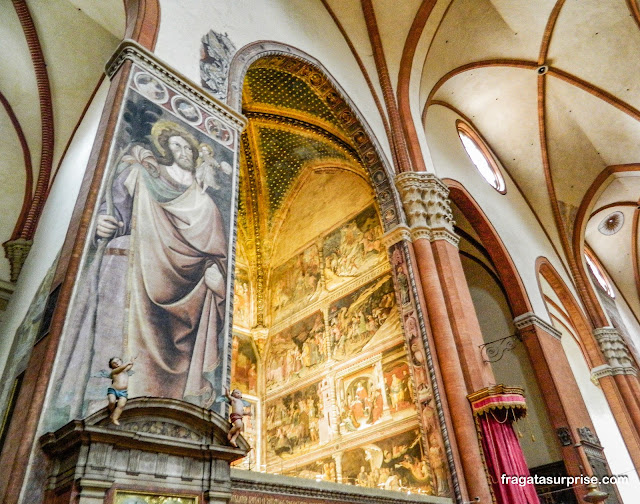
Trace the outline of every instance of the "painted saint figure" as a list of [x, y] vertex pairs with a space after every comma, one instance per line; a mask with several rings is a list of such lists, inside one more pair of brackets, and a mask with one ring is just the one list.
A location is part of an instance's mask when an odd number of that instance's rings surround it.
[[[182, 399], [197, 398], [211, 399], [211, 388], [208, 374], [213, 373], [218, 356], [216, 339], [224, 313], [226, 257], [227, 246], [222, 219], [216, 203], [196, 182], [195, 171], [199, 145], [189, 133], [175, 123], [160, 121], [153, 126], [152, 134], [159, 151], [165, 157], [157, 160], [149, 150], [134, 147], [129, 156], [124, 156], [112, 189], [115, 215], [100, 214], [97, 219], [96, 234], [98, 238], [112, 239], [130, 235], [135, 245], [129, 250], [130, 290], [128, 333], [129, 352], [140, 357], [139, 368], [146, 378], [135, 383], [133, 394], [170, 397]], [[110, 273], [103, 270], [101, 277]]]
[[[105, 361], [104, 350], [120, 346], [124, 353], [138, 356], [136, 367], [142, 378], [131, 382], [129, 396], [151, 396], [183, 399], [207, 408], [211, 405], [217, 388], [215, 375], [220, 356], [219, 339], [223, 329], [226, 288], [228, 222], [223, 219], [211, 189], [199, 185], [195, 175], [200, 146], [196, 138], [180, 125], [168, 120], [158, 120], [153, 126], [150, 137], [155, 147], [156, 153], [139, 144], [128, 147], [110, 179], [106, 197], [98, 212], [95, 229], [96, 254], [87, 271], [88, 285], [83, 306], [76, 311], [68, 369], [76, 369], [76, 373], [66, 372], [60, 383], [67, 416], [85, 415], [99, 400], [94, 380], [99, 360]], [[87, 388], [78, 386], [78, 375], [87, 377]]]

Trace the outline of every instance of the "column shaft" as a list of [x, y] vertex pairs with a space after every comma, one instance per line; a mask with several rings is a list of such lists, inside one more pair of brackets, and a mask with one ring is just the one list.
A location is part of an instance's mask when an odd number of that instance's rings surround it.
[[444, 296], [430, 242], [426, 239], [419, 239], [414, 242], [414, 252], [425, 302], [433, 335], [439, 365], [442, 374], [445, 392], [450, 409], [452, 423], [466, 484], [470, 498], [480, 497], [481, 502], [493, 502], [485, 473], [481, 469], [484, 464], [478, 441], [475, 425], [467, 398], [468, 392], [462, 367], [458, 357], [458, 351], [454, 335], [452, 330]]

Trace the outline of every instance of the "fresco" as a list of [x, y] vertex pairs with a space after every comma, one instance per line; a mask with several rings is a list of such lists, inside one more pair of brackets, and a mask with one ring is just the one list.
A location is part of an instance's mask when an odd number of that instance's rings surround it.
[[312, 245], [299, 254], [290, 259], [275, 269], [270, 280], [272, 296], [271, 303], [274, 319], [278, 320], [305, 306], [310, 301], [317, 299], [320, 293], [319, 283], [321, 274], [320, 269], [320, 255], [317, 245]]
[[386, 365], [383, 368], [385, 388], [387, 399], [391, 412], [395, 413], [408, 408], [414, 408], [414, 399], [410, 373], [408, 363], [403, 359], [399, 359]]
[[433, 482], [433, 473], [428, 455], [424, 453], [421, 435], [417, 428], [391, 437], [373, 442], [367, 445], [345, 452], [342, 457], [342, 478], [343, 482], [365, 487], [392, 490], [434, 493]]
[[323, 244], [324, 274], [327, 290], [331, 291], [345, 281], [354, 277], [387, 259], [380, 241], [382, 233], [379, 218], [374, 207], [370, 206], [354, 218], [348, 221], [325, 237]]
[[326, 431], [326, 425], [325, 406], [321, 398], [321, 384], [317, 383], [309, 386], [269, 403], [265, 404], [266, 416], [266, 448], [268, 457], [275, 456], [285, 459], [298, 454], [307, 453], [320, 445], [322, 431]]
[[327, 346], [323, 318], [320, 312], [316, 313], [296, 323], [277, 334], [272, 336], [267, 359], [266, 377], [267, 389], [275, 387], [297, 378], [303, 377], [327, 360]]
[[[411, 367], [412, 375], [413, 393], [418, 406], [422, 432], [428, 447], [428, 455], [432, 471], [432, 486], [434, 494], [442, 496], [451, 496], [450, 473], [445, 455], [444, 446], [438, 413], [438, 406], [432, 382], [428, 370], [428, 357], [419, 320], [420, 316], [411, 288], [413, 280], [409, 275], [408, 251], [401, 241], [389, 249], [396, 286], [398, 299], [401, 311], [406, 345], [409, 351], [407, 364]], [[393, 363], [385, 367], [385, 378], [387, 382], [389, 402], [391, 402], [393, 378], [390, 374], [397, 375], [395, 391], [399, 382], [404, 376], [404, 367], [398, 368]], [[394, 399], [397, 401], [395, 407], [402, 407], [400, 397], [396, 395]]]
[[256, 396], [258, 393], [258, 387], [257, 383], [258, 377], [258, 357], [250, 336], [234, 334], [232, 339], [231, 368], [231, 389], [237, 388], [244, 394], [248, 394]]
[[252, 326], [251, 317], [251, 290], [249, 276], [248, 272], [242, 268], [236, 268], [234, 283], [233, 321], [233, 325], [245, 328], [249, 328]]
[[376, 343], [390, 337], [400, 334], [401, 330], [399, 323], [393, 284], [389, 276], [379, 278], [331, 304], [329, 312], [329, 322], [333, 349], [332, 357], [337, 360], [342, 360], [352, 356], [361, 350], [375, 347]]
[[234, 142], [227, 145], [209, 133], [205, 125], [211, 116], [228, 124], [228, 128], [238, 127], [214, 108], [207, 109], [139, 66], [134, 64], [115, 133], [98, 201], [91, 224], [92, 239], [87, 240], [80, 276], [71, 306], [58, 365], [56, 400], [51, 417], [63, 423], [72, 418], [79, 418], [104, 406], [109, 379], [104, 378], [110, 356], [136, 360], [129, 384], [129, 397], [142, 396], [171, 397], [209, 407], [221, 387], [229, 343], [228, 329], [230, 237], [233, 229], [233, 204], [236, 178]]
[[337, 482], [337, 473], [335, 460], [331, 457], [327, 457], [316, 461], [315, 462], [298, 467], [292, 470], [286, 471], [283, 474], [287, 476], [293, 476], [308, 479], [312, 479], [316, 481], [322, 481]]
[[353, 432], [364, 429], [380, 421], [385, 410], [384, 393], [380, 378], [372, 367], [366, 370], [339, 381], [338, 404], [340, 424], [340, 433], [344, 435]]

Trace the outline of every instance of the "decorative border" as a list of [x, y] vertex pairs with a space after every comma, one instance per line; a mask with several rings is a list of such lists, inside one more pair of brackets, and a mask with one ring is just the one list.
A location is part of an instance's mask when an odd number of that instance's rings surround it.
[[105, 66], [105, 72], [111, 80], [126, 60], [130, 60], [149, 71], [166, 84], [180, 91], [184, 96], [188, 97], [210, 112], [224, 116], [227, 121], [233, 125], [234, 129], [242, 130], [247, 123], [247, 119], [236, 111], [220, 102], [215, 98], [205, 93], [202, 88], [163, 62], [155, 55], [133, 40], [127, 39], [120, 44]]
[[360, 160], [370, 176], [385, 231], [391, 229], [403, 221], [402, 207], [397, 193], [394, 189], [391, 179], [394, 173], [393, 167], [388, 163], [376, 138], [363, 116], [338, 83], [317, 59], [298, 49], [281, 43], [270, 41], [256, 41], [241, 48], [235, 53], [230, 66], [228, 82], [227, 102], [233, 109], [240, 111], [242, 107], [242, 84], [248, 68], [258, 60], [267, 57], [279, 57], [278, 66], [270, 65], [305, 81], [327, 105], [351, 139], [356, 147]]
[[[438, 384], [433, 357], [429, 343], [425, 319], [420, 305], [415, 272], [411, 259], [410, 240], [401, 240], [387, 248], [391, 265], [401, 261], [406, 265], [410, 294], [410, 302], [406, 305], [402, 304], [398, 281], [394, 268], [392, 268], [392, 275], [396, 291], [397, 302], [407, 350], [407, 355], [410, 359], [411, 353], [407, 343], [408, 334], [405, 325], [404, 314], [417, 317], [419, 337], [425, 353], [426, 367], [433, 396], [438, 423], [437, 427], [440, 431], [452, 484], [452, 493], [457, 501], [462, 501], [460, 485], [454, 460], [453, 453], [446, 422], [442, 400]], [[388, 233], [388, 237], [406, 236], [407, 227], [404, 225]], [[415, 385], [414, 365], [409, 365], [415, 392], [416, 399], [419, 399]], [[426, 443], [426, 434], [421, 420], [419, 424], [423, 439]], [[416, 404], [417, 410], [422, 415], [422, 404]]]

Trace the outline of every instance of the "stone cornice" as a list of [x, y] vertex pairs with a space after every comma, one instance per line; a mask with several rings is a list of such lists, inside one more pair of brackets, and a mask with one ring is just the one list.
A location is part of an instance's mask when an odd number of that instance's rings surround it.
[[410, 229], [407, 225], [403, 224], [399, 224], [388, 231], [382, 236], [381, 240], [384, 246], [388, 248], [402, 241], [411, 241], [411, 233]]
[[319, 482], [286, 476], [231, 469], [231, 476], [233, 492], [245, 492], [256, 493], [272, 496], [275, 503], [278, 496], [289, 496], [320, 499], [325, 501], [329, 501], [370, 504], [395, 504], [405, 502], [443, 504], [449, 504], [453, 501], [449, 498], [415, 494], [408, 495], [400, 492], [394, 492], [329, 482]]
[[561, 332], [532, 312], [528, 312], [514, 318], [514, 324], [517, 330], [521, 331], [533, 326], [538, 327], [559, 340], [561, 339]]
[[227, 105], [205, 92], [202, 88], [186, 77], [170, 67], [156, 56], [132, 40], [123, 40], [107, 63], [105, 69], [107, 75], [111, 80], [126, 60], [132, 61], [149, 71], [165, 83], [180, 91], [184, 95], [196, 102], [207, 111], [214, 111], [227, 119], [237, 130], [242, 130], [247, 123], [247, 119]]

